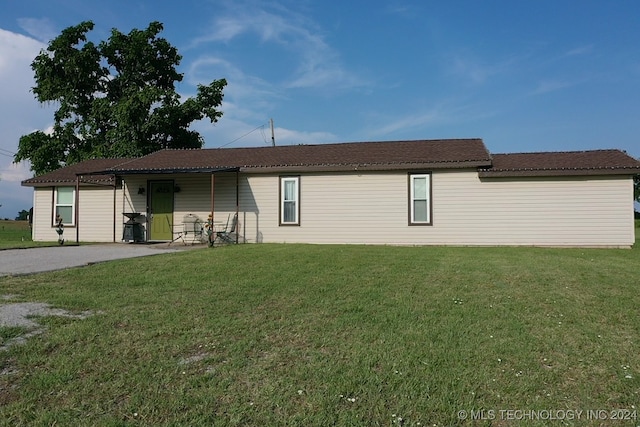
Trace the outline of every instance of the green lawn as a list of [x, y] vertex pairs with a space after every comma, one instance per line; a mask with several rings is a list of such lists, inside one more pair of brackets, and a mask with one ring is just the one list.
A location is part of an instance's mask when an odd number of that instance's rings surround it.
[[31, 233], [29, 225], [27, 221], [22, 221], [0, 220], [0, 248], [18, 246], [31, 243]]
[[27, 221], [0, 220], [0, 249], [19, 248], [24, 248], [40, 246], [44, 246], [57, 245], [57, 242], [34, 242], [31, 238], [31, 230]]
[[[279, 245], [261, 244], [197, 250], [100, 264], [54, 273], [0, 279], [0, 294], [18, 295], [18, 301], [46, 302], [71, 311], [91, 310], [97, 314], [84, 320], [55, 317], [41, 318], [48, 331], [0, 355], [0, 425], [138, 425], [305, 426], [594, 425], [636, 426], [640, 422], [587, 420], [587, 410], [635, 410], [640, 402], [640, 338], [639, 247], [630, 250]], [[584, 410], [581, 420], [511, 422], [501, 410]], [[458, 411], [477, 418], [483, 409], [486, 420], [459, 420]], [[21, 332], [4, 327], [7, 338]]]
[[[57, 240], [51, 241], [33, 241], [31, 237], [31, 229], [27, 221], [0, 220], [0, 250], [7, 249], [17, 249], [52, 246], [58, 246], [59, 244]], [[75, 242], [67, 242], [66, 245], [75, 245]], [[92, 242], [86, 242], [83, 244], [88, 244]]]

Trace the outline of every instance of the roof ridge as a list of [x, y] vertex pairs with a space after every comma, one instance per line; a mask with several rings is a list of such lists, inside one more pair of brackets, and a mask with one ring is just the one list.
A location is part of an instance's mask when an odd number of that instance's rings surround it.
[[115, 158], [112, 160], [127, 159], [121, 163], [114, 165], [107, 169], [112, 169], [117, 167], [125, 165], [137, 159], [136, 157], [125, 157], [121, 158]]
[[[295, 144], [268, 146], [231, 147], [204, 147], [199, 149], [204, 150], [235, 149], [255, 149], [262, 148], [266, 149], [273, 148], [298, 147], [302, 146], [307, 147], [330, 146], [336, 146], [362, 144], [385, 144], [408, 143], [421, 143], [428, 142], [441, 143], [457, 141], [457, 142], [466, 141], [481, 141], [484, 147], [484, 139], [477, 137], [472, 138], [452, 138], [430, 139], [417, 139], [395, 140], [373, 141], [354, 141], [332, 142], [299, 143]], [[167, 151], [171, 150], [176, 151], [200, 150], [197, 148], [184, 149], [174, 148], [168, 148], [170, 149], [158, 150], [161, 151]]]
[[498, 153], [492, 153], [492, 155], [512, 155], [533, 154], [570, 154], [583, 153], [598, 152], [615, 151], [619, 152], [626, 153], [626, 151], [621, 149], [613, 148], [607, 148], [605, 149], [600, 149], [578, 150], [574, 150], [552, 151], [540, 151], [520, 152]]

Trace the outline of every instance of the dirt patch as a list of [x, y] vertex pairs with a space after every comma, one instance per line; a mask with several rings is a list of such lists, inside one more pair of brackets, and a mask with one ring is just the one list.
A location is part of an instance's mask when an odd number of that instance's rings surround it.
[[26, 302], [24, 303], [12, 303], [0, 305], [0, 327], [16, 327], [35, 328], [40, 325], [33, 320], [34, 317], [55, 316], [84, 319], [93, 313], [85, 312], [78, 314], [72, 314], [65, 310], [52, 308], [49, 304], [43, 303], [36, 303]]
[[[49, 304], [45, 303], [29, 302], [16, 302], [14, 303], [6, 303], [0, 305], [0, 327], [14, 328], [15, 327], [23, 328], [27, 331], [20, 336], [9, 339], [5, 343], [0, 342], [0, 351], [7, 351], [11, 346], [23, 344], [29, 338], [43, 332], [43, 328], [35, 319], [39, 317], [54, 316], [64, 317], [78, 319], [85, 319], [95, 313], [88, 311], [74, 314], [62, 309], [54, 308]], [[4, 295], [0, 296], [0, 300], [11, 301], [15, 296]]]
[[[53, 316], [58, 316], [79, 319], [83, 319], [94, 314], [93, 312], [87, 311], [75, 314], [62, 309], [54, 308], [50, 305], [45, 303], [23, 302], [10, 302], [19, 297], [15, 295], [0, 295], [0, 328], [22, 328], [24, 333], [10, 338], [5, 341], [0, 338], [0, 352], [7, 351], [13, 346], [25, 344], [28, 339], [44, 332], [45, 328], [36, 321], [38, 317]], [[11, 360], [6, 360], [0, 364], [0, 405], [6, 405], [17, 398], [15, 392], [17, 385], [12, 383], [11, 378], [20, 372], [14, 367]]]

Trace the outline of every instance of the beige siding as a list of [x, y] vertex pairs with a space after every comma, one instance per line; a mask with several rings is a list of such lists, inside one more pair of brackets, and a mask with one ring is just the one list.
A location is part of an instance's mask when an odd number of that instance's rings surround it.
[[629, 178], [613, 177], [609, 178], [497, 179], [481, 181], [475, 171], [437, 171], [433, 173], [433, 226], [408, 226], [408, 185], [406, 173], [386, 173], [302, 174], [300, 179], [301, 193], [300, 226], [278, 226], [278, 176], [249, 176], [250, 190], [246, 189], [240, 208], [248, 203], [261, 208], [245, 209], [250, 213], [245, 220], [248, 241], [270, 242], [349, 243], [395, 244], [591, 246], [630, 246], [634, 242], [632, 194], [632, 184]]
[[[211, 211], [211, 174], [186, 174], [175, 176], [175, 184], [180, 188], [180, 192], [174, 194], [175, 205], [174, 206], [174, 220], [176, 224], [181, 223], [184, 216], [190, 214], [196, 215], [204, 221], [206, 221]], [[214, 217], [215, 222], [227, 221], [229, 213], [235, 212], [236, 206], [236, 178], [235, 174], [216, 174], [214, 180], [214, 191], [215, 195], [214, 206], [215, 210]]]
[[55, 229], [52, 227], [53, 219], [52, 215], [53, 209], [53, 187], [36, 187], [34, 190], [34, 196], [33, 200], [34, 214], [32, 228], [32, 239], [35, 241], [54, 241], [58, 239]]
[[[81, 186], [79, 196], [79, 216], [76, 220], [76, 226], [66, 226], [63, 235], [65, 242], [76, 242], [78, 233], [80, 241], [93, 242], [114, 242], [114, 191], [112, 187], [97, 187]], [[32, 235], [34, 241], [55, 241], [59, 239], [53, 224], [53, 196], [55, 187], [37, 187], [34, 191], [34, 214]], [[121, 229], [116, 222], [116, 241], [119, 241], [118, 230], [121, 234]], [[116, 213], [118, 210], [117, 196], [122, 190], [116, 190]]]
[[[634, 242], [632, 180], [628, 177], [577, 177], [555, 178], [480, 179], [475, 170], [433, 171], [432, 176], [432, 190], [433, 224], [429, 226], [409, 226], [408, 177], [406, 172], [300, 173], [300, 226], [279, 226], [279, 176], [275, 174], [241, 174], [239, 178], [239, 239], [250, 243], [265, 242], [341, 243], [424, 245], [529, 245], [552, 246], [631, 246]], [[124, 178], [122, 189], [116, 192], [115, 235], [118, 242], [122, 236], [123, 212], [140, 212], [146, 227], [148, 181], [171, 179], [180, 190], [174, 194], [174, 232], [181, 230], [183, 217], [188, 214], [197, 215], [204, 223], [211, 210], [211, 174], [181, 174], [177, 175], [137, 175]], [[113, 237], [113, 188], [87, 188], [80, 191], [80, 238], [85, 241], [111, 241]], [[52, 188], [36, 188], [34, 195], [34, 240], [56, 240], [57, 236], [52, 225]], [[224, 223], [236, 210], [236, 174], [215, 174], [215, 221]], [[66, 228], [64, 237], [69, 241], [75, 240], [75, 228]], [[139, 188], [145, 188], [144, 194], [139, 194]]]
[[430, 236], [434, 243], [480, 245], [534, 245], [557, 246], [629, 246], [634, 243], [632, 185], [631, 178], [609, 177], [522, 178], [514, 179], [479, 179], [474, 171], [463, 173], [434, 173], [434, 223], [433, 232]]
[[[114, 197], [114, 189], [111, 187], [81, 187], [79, 195], [79, 204], [77, 225], [78, 227], [80, 241], [97, 242], [108, 242], [119, 241], [121, 236], [115, 235], [114, 222], [114, 208], [117, 209], [117, 201], [118, 197]], [[74, 241], [75, 239], [75, 230], [72, 231]], [[71, 230], [64, 230], [66, 235]]]

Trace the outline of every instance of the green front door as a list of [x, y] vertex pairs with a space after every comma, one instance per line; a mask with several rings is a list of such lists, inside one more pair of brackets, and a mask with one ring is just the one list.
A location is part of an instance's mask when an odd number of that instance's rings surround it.
[[155, 241], [168, 241], [172, 240], [173, 213], [173, 190], [174, 186], [173, 181], [149, 181], [150, 207], [150, 240]]

